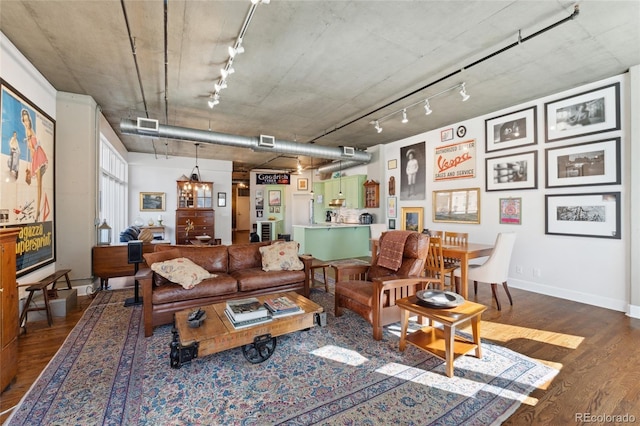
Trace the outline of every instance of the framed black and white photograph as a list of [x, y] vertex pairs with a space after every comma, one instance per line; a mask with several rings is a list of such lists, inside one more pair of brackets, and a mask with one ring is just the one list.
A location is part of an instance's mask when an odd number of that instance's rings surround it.
[[426, 170], [425, 163], [426, 159], [425, 152], [425, 141], [400, 148], [401, 162], [401, 169], [400, 174], [401, 178], [400, 193], [400, 200], [410, 200], [412, 201], [425, 199], [426, 176]]
[[485, 152], [490, 152], [537, 144], [537, 106], [528, 108], [485, 120], [485, 137], [486, 143]]
[[570, 194], [545, 195], [545, 202], [546, 215], [545, 222], [545, 234], [617, 239], [621, 239], [621, 233], [620, 222], [621, 218], [620, 207], [620, 192], [607, 192], [605, 193]]
[[547, 143], [579, 136], [595, 134], [620, 129], [620, 83], [615, 83], [607, 86], [551, 102], [545, 103], [545, 135]]
[[485, 159], [486, 183], [486, 191], [520, 190], [521, 189], [537, 189], [537, 151], [532, 151], [518, 154], [507, 155]]
[[219, 207], [226, 207], [226, 193], [224, 192], [218, 192], [217, 205]]
[[621, 184], [621, 169], [620, 165], [621, 159], [620, 149], [621, 139], [617, 138], [607, 139], [557, 148], [546, 149], [546, 188], [559, 187]]
[[459, 189], [433, 191], [433, 198], [432, 202], [433, 210], [432, 215], [433, 222], [442, 222], [461, 223], [480, 224], [480, 188], [463, 188]]

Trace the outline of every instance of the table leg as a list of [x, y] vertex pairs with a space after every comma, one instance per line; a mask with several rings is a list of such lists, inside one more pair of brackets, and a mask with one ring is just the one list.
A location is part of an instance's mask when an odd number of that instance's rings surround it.
[[401, 333], [399, 345], [399, 349], [400, 351], [404, 351], [406, 347], [406, 336], [408, 327], [409, 315], [409, 311], [401, 308]]
[[454, 369], [453, 365], [454, 359], [454, 339], [455, 327], [449, 326], [444, 325], [443, 330], [444, 334], [445, 346], [445, 366], [446, 374], [449, 378], [453, 376]]
[[473, 337], [473, 341], [477, 346], [475, 352], [478, 359], [482, 358], [481, 340], [480, 335], [480, 325], [481, 321], [480, 319], [480, 315], [475, 315], [471, 320], [472, 329]]

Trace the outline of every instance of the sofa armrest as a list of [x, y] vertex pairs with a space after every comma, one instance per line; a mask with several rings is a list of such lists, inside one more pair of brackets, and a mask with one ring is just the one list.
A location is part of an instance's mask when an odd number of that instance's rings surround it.
[[145, 333], [145, 337], [149, 337], [153, 335], [152, 315], [153, 308], [152, 304], [153, 292], [153, 280], [154, 272], [149, 268], [143, 268], [136, 273], [135, 278], [138, 282], [139, 285], [142, 290], [143, 313], [143, 317]]

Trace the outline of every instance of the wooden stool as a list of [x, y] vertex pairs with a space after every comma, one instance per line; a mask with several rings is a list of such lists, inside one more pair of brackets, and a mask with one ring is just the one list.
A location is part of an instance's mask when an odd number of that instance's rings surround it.
[[316, 286], [314, 285], [315, 279], [315, 273], [316, 269], [322, 269], [323, 273], [325, 291], [328, 293], [329, 291], [327, 273], [327, 269], [331, 266], [329, 263], [321, 262], [322, 263], [312, 264], [312, 265], [310, 269], [311, 276], [310, 287], [312, 288]]

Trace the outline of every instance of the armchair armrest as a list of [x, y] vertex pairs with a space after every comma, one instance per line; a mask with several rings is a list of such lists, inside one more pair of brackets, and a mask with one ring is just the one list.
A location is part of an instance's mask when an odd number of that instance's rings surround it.
[[366, 280], [370, 265], [366, 264], [333, 264], [330, 266], [334, 269], [335, 275], [335, 280], [336, 282], [352, 280]]
[[152, 316], [153, 281], [154, 272], [149, 268], [143, 268], [136, 273], [135, 278], [137, 280], [142, 291], [143, 310], [143, 314], [145, 330], [145, 337], [149, 337], [153, 335]]

